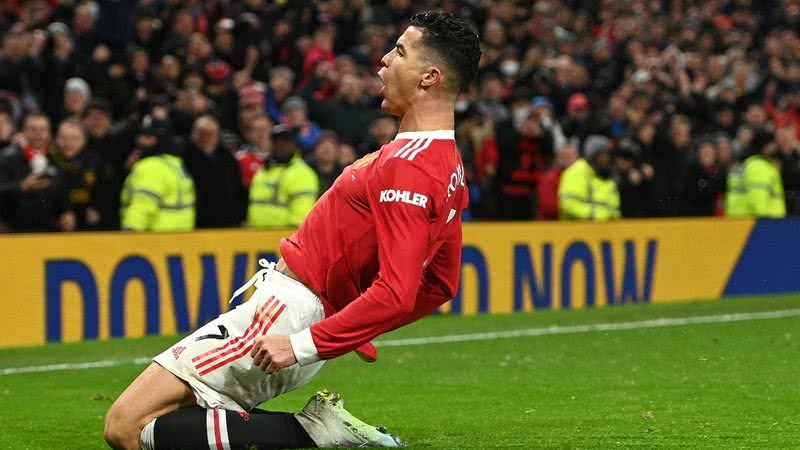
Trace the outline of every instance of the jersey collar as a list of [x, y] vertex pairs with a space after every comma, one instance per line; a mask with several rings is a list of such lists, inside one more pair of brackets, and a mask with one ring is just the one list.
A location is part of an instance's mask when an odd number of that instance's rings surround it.
[[395, 140], [408, 139], [422, 139], [426, 138], [437, 139], [454, 140], [454, 130], [436, 130], [434, 131], [421, 131], [401, 132], [396, 135]]

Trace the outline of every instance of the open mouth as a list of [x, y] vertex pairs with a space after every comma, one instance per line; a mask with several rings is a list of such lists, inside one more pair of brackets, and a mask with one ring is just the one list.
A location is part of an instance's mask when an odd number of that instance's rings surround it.
[[383, 97], [385, 93], [386, 88], [386, 84], [382, 76], [382, 72], [384, 71], [383, 67], [382, 69], [378, 71], [377, 75], [379, 78], [383, 85], [379, 91], [378, 94], [379, 96]]

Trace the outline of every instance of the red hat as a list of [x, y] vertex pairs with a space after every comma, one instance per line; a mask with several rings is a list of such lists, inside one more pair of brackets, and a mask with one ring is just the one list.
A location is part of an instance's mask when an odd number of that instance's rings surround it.
[[231, 71], [229, 66], [225, 62], [221, 61], [211, 61], [205, 65], [204, 70], [205, 75], [211, 82], [216, 83], [221, 83], [225, 81], [230, 75]]
[[589, 104], [588, 97], [584, 94], [579, 92], [571, 95], [568, 100], [567, 104], [568, 110], [574, 110], [588, 108]]

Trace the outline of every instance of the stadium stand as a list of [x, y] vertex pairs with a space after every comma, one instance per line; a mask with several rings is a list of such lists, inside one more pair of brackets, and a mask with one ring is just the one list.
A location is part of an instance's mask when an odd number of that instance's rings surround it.
[[[167, 119], [172, 126], [171, 151], [187, 153], [198, 188], [197, 227], [234, 226], [244, 223], [243, 194], [262, 162], [269, 160], [271, 141], [266, 132], [274, 123], [290, 126], [306, 161], [329, 182], [341, 165], [378, 148], [393, 134], [393, 124], [379, 111], [381, 82], [376, 75], [382, 57], [414, 11], [438, 6], [470, 19], [484, 42], [479, 80], [458, 100], [456, 132], [473, 194], [468, 219], [554, 219], [557, 183], [564, 164], [555, 155], [581, 150], [588, 135], [604, 135], [612, 141], [614, 162], [609, 176], [618, 187], [622, 217], [665, 217], [683, 215], [724, 215], [729, 173], [746, 173], [745, 159], [765, 149], [752, 147], [753, 136], [768, 133], [780, 172], [787, 215], [800, 215], [800, 5], [797, 1], [710, 0], [616, 1], [544, 0], [447, 0], [441, 1], [377, 0], [84, 1], [30, 0], [0, 2], [0, 230], [21, 232], [119, 229], [120, 192], [127, 175], [140, 156], [134, 136], [144, 115]], [[78, 152], [65, 152], [56, 136], [63, 122], [83, 122], [87, 147]], [[202, 159], [198, 150], [198, 123], [220, 128]], [[31, 140], [30, 116], [44, 113], [51, 133]], [[733, 180], [737, 192], [748, 187]], [[229, 207], [205, 213], [220, 203]]]

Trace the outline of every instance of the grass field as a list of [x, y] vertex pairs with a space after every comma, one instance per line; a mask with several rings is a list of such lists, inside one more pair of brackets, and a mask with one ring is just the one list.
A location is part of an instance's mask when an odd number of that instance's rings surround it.
[[[395, 345], [379, 348], [379, 362], [369, 365], [349, 356], [330, 363], [310, 385], [271, 402], [266, 409], [298, 410], [313, 392], [325, 387], [341, 392], [351, 412], [369, 422], [386, 425], [414, 448], [537, 448], [596, 449], [645, 448], [731, 448], [776, 449], [800, 448], [800, 316], [761, 318], [745, 315], [728, 322], [720, 315], [800, 309], [799, 296], [734, 299], [678, 305], [638, 305], [591, 310], [547, 311], [519, 315], [468, 317], [432, 317], [384, 337]], [[113, 400], [144, 366], [133, 362], [134, 358], [151, 356], [175, 342], [175, 337], [82, 343], [0, 351], [0, 445], [0, 449], [81, 449], [104, 448], [102, 437], [103, 415]], [[11, 374], [1, 369], [101, 360], [114, 361], [115, 367]], [[508, 337], [491, 333], [459, 342], [407, 342], [400, 339], [521, 330], [540, 335]], [[713, 315], [712, 323], [659, 322], [629, 323], [662, 318], [687, 318]], [[597, 331], [585, 325], [619, 323]]]

